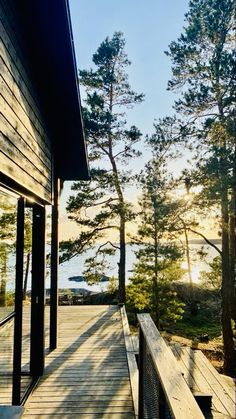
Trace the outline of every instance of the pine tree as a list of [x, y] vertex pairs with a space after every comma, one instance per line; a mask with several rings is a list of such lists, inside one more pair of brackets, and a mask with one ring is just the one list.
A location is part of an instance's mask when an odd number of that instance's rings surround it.
[[[235, 0], [191, 0], [189, 4], [189, 11], [186, 15], [186, 24], [183, 33], [177, 41], [170, 43], [168, 54], [171, 58], [173, 64], [172, 71], [173, 76], [169, 83], [169, 89], [182, 91], [180, 99], [175, 102], [175, 109], [185, 117], [191, 125], [192, 137], [198, 148], [198, 154], [204, 152], [207, 157], [215, 160], [218, 180], [218, 187], [219, 193], [218, 200], [221, 216], [222, 260], [222, 326], [224, 346], [224, 372], [232, 375], [235, 370], [235, 357], [231, 318], [233, 316], [232, 292], [235, 282], [235, 233], [232, 228], [235, 224], [235, 179], [232, 181], [232, 173], [235, 166], [235, 124], [234, 120], [235, 98], [235, 61], [234, 57], [235, 45]], [[205, 174], [210, 179], [210, 172]]]
[[128, 303], [132, 306], [139, 310], [147, 310], [151, 312], [156, 324], [158, 328], [162, 327], [166, 322], [179, 320], [183, 312], [183, 305], [177, 299], [172, 283], [182, 278], [184, 271], [181, 267], [181, 259], [182, 253], [181, 248], [177, 247], [175, 233], [176, 213], [179, 204], [171, 200], [170, 193], [170, 187], [164, 172], [161, 159], [150, 161], [146, 168], [145, 174], [142, 178], [143, 190], [142, 197], [140, 201], [140, 223], [138, 228], [137, 235], [134, 239], [134, 243], [139, 244], [139, 249], [136, 253], [137, 258], [137, 262], [134, 267], [134, 274], [130, 279], [131, 283], [128, 288]]
[[180, 318], [183, 312], [183, 305], [178, 300], [172, 286], [173, 282], [183, 277], [184, 271], [181, 267], [183, 250], [176, 242], [182, 231], [179, 227], [179, 215], [181, 211], [179, 201], [174, 196], [175, 182], [168, 170], [169, 163], [174, 161], [178, 155], [178, 149], [182, 139], [179, 128], [180, 124], [175, 118], [167, 117], [158, 121], [154, 125], [154, 133], [146, 138], [146, 142], [152, 153], [152, 158], [145, 167], [139, 178], [142, 189], [142, 195], [140, 201], [140, 221], [136, 235], [132, 241], [140, 246], [136, 253], [137, 261], [134, 267], [134, 275], [130, 278], [131, 284], [128, 288], [128, 302], [137, 309], [151, 311], [158, 328], [168, 321], [174, 321]]
[[202, 271], [201, 274], [201, 279], [204, 285], [206, 285], [211, 288], [218, 290], [220, 290], [221, 286], [221, 280], [222, 276], [221, 267], [221, 259], [219, 256], [215, 256], [211, 262], [209, 262], [209, 266], [210, 270], [208, 271]]
[[[131, 159], [141, 154], [135, 150], [135, 146], [142, 136], [136, 126], [127, 127], [125, 116], [127, 110], [143, 100], [143, 95], [134, 93], [130, 87], [126, 70], [130, 63], [125, 52], [125, 41], [121, 32], [116, 32], [111, 39], [107, 38], [102, 42], [97, 51], [93, 56], [93, 62], [96, 69], [80, 70], [80, 82], [86, 89], [87, 95], [86, 106], [83, 110], [83, 115], [86, 139], [88, 143], [89, 159], [92, 167], [90, 183], [80, 182], [73, 185], [72, 189], [78, 194], [70, 198], [67, 208], [71, 218], [79, 224], [83, 229], [78, 239], [61, 244], [63, 260], [68, 259], [96, 245], [98, 241], [102, 242], [96, 252], [95, 257], [87, 260], [87, 270], [84, 274], [93, 280], [101, 275], [106, 267], [106, 257], [114, 251], [119, 250], [118, 276], [119, 282], [119, 303], [125, 303], [125, 273], [126, 251], [126, 223], [132, 216], [132, 206], [126, 201], [125, 194], [126, 187], [132, 183], [132, 176], [127, 166]], [[109, 237], [105, 239], [107, 231], [118, 232], [118, 245]]]

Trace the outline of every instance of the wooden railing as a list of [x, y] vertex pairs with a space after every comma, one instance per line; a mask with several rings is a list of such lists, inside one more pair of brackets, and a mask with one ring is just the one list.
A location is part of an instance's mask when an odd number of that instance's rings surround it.
[[12, 311], [12, 312], [7, 315], [7, 316], [0, 320], [0, 329], [3, 326], [15, 317], [15, 311]]
[[135, 418], [138, 418], [138, 369], [135, 354], [135, 352], [131, 335], [127, 316], [125, 306], [121, 306], [121, 314], [124, 336], [128, 365], [129, 370], [130, 380], [132, 395]]
[[149, 314], [139, 314], [138, 319], [140, 327], [139, 356], [139, 400], [138, 415], [140, 419], [146, 418], [159, 419], [171, 418], [180, 419], [199, 419], [204, 417], [200, 409], [182, 375], [179, 369], [175, 358], [171, 350], [165, 343], [157, 329]]

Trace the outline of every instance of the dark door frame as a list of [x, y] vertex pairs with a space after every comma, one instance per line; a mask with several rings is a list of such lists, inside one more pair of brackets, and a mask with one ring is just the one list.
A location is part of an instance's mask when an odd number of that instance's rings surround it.
[[32, 279], [31, 302], [31, 329], [30, 352], [30, 373], [34, 380], [36, 380], [43, 374], [44, 370], [45, 346], [44, 328], [45, 322], [45, 318], [44, 314], [45, 308], [45, 242], [46, 226], [45, 207], [34, 204], [33, 209], [32, 245]]
[[57, 329], [58, 307], [58, 277], [59, 255], [59, 244], [58, 229], [59, 207], [59, 202], [60, 180], [57, 178], [54, 179], [53, 198], [52, 212], [51, 225], [51, 272], [50, 295], [50, 331], [49, 346], [51, 350], [56, 349], [57, 345]]
[[12, 405], [20, 405], [21, 397], [21, 371], [22, 349], [22, 329], [23, 307], [23, 284], [24, 262], [24, 230], [25, 208], [25, 199], [21, 197], [18, 199], [17, 216], [17, 226], [16, 249], [16, 274], [15, 283], [16, 281], [15, 290], [15, 313], [14, 326], [13, 361], [13, 377], [12, 400]]
[[24, 231], [25, 209], [26, 204], [25, 199], [21, 197], [18, 201], [17, 220], [16, 260], [16, 274], [15, 307], [14, 338], [13, 363], [13, 377], [12, 400], [12, 405], [19, 405], [23, 404], [44, 371], [45, 345], [44, 333], [45, 323], [44, 319], [45, 297], [45, 240], [46, 226], [45, 207], [35, 203], [31, 205], [33, 209], [32, 242], [32, 279], [31, 302], [30, 349], [30, 367], [29, 374], [32, 378], [31, 382], [23, 395], [21, 393], [21, 379], [23, 374], [21, 369], [22, 353], [22, 333], [23, 311], [23, 285], [24, 263]]

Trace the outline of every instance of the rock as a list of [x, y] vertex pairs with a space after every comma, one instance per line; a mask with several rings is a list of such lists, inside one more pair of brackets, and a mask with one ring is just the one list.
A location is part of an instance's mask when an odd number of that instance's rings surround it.
[[200, 335], [199, 338], [198, 338], [201, 343], [208, 343], [209, 341], [209, 335], [207, 334], [202, 334], [204, 335]]

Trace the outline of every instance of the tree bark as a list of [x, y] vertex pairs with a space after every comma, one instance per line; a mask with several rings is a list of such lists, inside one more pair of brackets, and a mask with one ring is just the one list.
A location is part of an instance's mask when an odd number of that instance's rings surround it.
[[26, 264], [25, 273], [24, 281], [23, 296], [23, 300], [26, 300], [27, 286], [29, 270], [30, 260], [30, 255], [32, 254], [28, 253], [27, 254]]
[[120, 256], [118, 266], [119, 267], [118, 272], [119, 289], [118, 296], [119, 304], [125, 304], [126, 298], [125, 284], [126, 280], [126, 275], [125, 271], [126, 263], [126, 244], [125, 229], [126, 221], [124, 203], [124, 199], [120, 184], [119, 182], [118, 173], [115, 160], [112, 154], [112, 151], [110, 151], [110, 159], [114, 176], [114, 184], [117, 194], [119, 202], [120, 207], [120, 211], [119, 215], [120, 219], [119, 238], [120, 242], [119, 244], [120, 250]]
[[232, 189], [230, 207], [230, 217], [229, 221], [230, 235], [230, 263], [231, 285], [231, 293], [232, 297], [231, 302], [231, 316], [236, 323], [236, 143], [234, 147], [233, 170], [233, 176]]
[[189, 243], [187, 231], [186, 225], [184, 223], [184, 233], [185, 237], [186, 251], [186, 255], [187, 265], [189, 281], [191, 292], [192, 295], [192, 291], [193, 283], [192, 281], [191, 266], [190, 258]]
[[155, 323], [158, 329], [160, 328], [160, 307], [158, 281], [158, 238], [157, 219], [157, 215], [156, 211], [157, 205], [155, 199], [154, 202], [154, 220], [155, 224], [154, 235], [154, 253], [155, 251], [154, 258], [155, 267], [153, 285], [154, 289], [155, 307]]
[[125, 277], [126, 257], [126, 253], [125, 232], [125, 221], [121, 215], [120, 220], [120, 250], [119, 267], [118, 271], [119, 287], [119, 304], [125, 304], [126, 299], [125, 286]]
[[[118, 171], [115, 159], [113, 154], [113, 150], [112, 137], [111, 126], [110, 131], [108, 137], [109, 143], [108, 147], [109, 151], [108, 153], [111, 165], [114, 178], [114, 184], [116, 191], [120, 207], [120, 215], [119, 213], [120, 221], [119, 237], [120, 243], [119, 242], [120, 250], [120, 256], [118, 266], [118, 280], [119, 284], [118, 297], [118, 301], [120, 305], [125, 304], [126, 300], [125, 280], [126, 274], [125, 275], [126, 259], [126, 249], [125, 226], [126, 221], [125, 217], [124, 198], [119, 180]], [[109, 99], [109, 109], [111, 116], [113, 113], [113, 85], [112, 82], [110, 86]]]
[[231, 323], [231, 289], [232, 291], [231, 282], [230, 268], [229, 247], [229, 238], [228, 225], [229, 221], [228, 198], [228, 191], [225, 182], [226, 177], [224, 167], [225, 167], [224, 156], [221, 159], [221, 205], [222, 227], [222, 285], [221, 289], [222, 301], [222, 331], [223, 335], [224, 355], [224, 372], [229, 375], [233, 375], [235, 371], [235, 356], [233, 334]]

